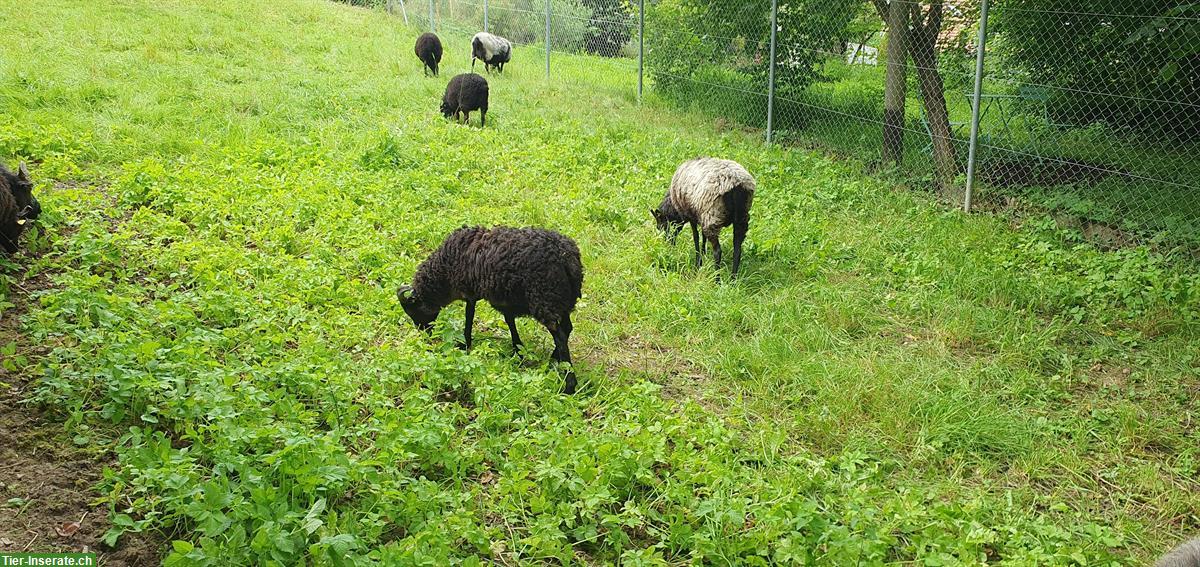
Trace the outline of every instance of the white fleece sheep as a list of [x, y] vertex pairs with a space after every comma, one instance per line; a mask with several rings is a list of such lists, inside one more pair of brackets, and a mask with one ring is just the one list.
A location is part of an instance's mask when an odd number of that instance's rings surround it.
[[490, 70], [493, 66], [503, 73], [503, 65], [511, 59], [512, 46], [508, 39], [485, 32], [479, 32], [472, 38], [472, 70], [476, 59], [482, 60], [485, 64], [485, 70]]
[[699, 158], [682, 163], [676, 170], [667, 193], [658, 209], [652, 210], [658, 225], [672, 241], [685, 223], [691, 224], [698, 266], [701, 262], [702, 249], [697, 229], [713, 247], [714, 259], [719, 265], [721, 256], [719, 234], [722, 227], [734, 225], [734, 255], [732, 272], [735, 277], [740, 263], [742, 244], [748, 227], [749, 215], [756, 186], [753, 176], [743, 167], [734, 161], [715, 158]]

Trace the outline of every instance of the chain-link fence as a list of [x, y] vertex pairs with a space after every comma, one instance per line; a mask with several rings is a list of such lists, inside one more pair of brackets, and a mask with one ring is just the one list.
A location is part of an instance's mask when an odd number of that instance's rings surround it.
[[1050, 208], [1097, 241], [1114, 245], [1156, 238], [1165, 245], [1183, 241], [1195, 251], [1200, 238], [1200, 74], [1200, 4], [1157, 0], [1108, 0], [1086, 1], [1007, 0], [996, 2], [988, 17], [981, 97], [981, 126], [978, 138], [978, 178], [997, 194], [1023, 196]]
[[[419, 29], [435, 31], [442, 38], [446, 53], [445, 58], [470, 64], [471, 53], [470, 40], [478, 32], [485, 31], [505, 38], [514, 45], [513, 60], [520, 60], [519, 64], [506, 65], [504, 73], [542, 73], [548, 78], [601, 88], [632, 98], [636, 90], [638, 54], [636, 7], [621, 0], [387, 0], [384, 5], [389, 12]], [[475, 71], [482, 72], [481, 62]]]
[[988, 208], [1032, 205], [1103, 244], [1147, 243], [1200, 251], [1200, 152], [1200, 4], [1165, 0], [539, 0], [388, 0], [388, 9], [418, 27], [456, 36], [447, 56], [469, 58], [469, 37], [483, 29], [506, 37], [520, 47], [521, 73], [538, 71], [556, 79], [640, 95], [642, 82], [658, 99], [713, 115], [715, 119], [763, 129], [768, 142], [818, 146], [925, 179], [951, 202]]

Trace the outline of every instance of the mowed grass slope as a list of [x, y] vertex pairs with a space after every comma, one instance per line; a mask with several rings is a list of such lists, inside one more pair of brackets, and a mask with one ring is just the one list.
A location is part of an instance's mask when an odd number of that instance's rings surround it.
[[[7, 297], [18, 274], [47, 275], [53, 282], [24, 317], [23, 348], [45, 347], [23, 370], [41, 375], [37, 399], [60, 412], [72, 436], [112, 444], [121, 464], [96, 491], [111, 506], [115, 531], [157, 530], [174, 541], [165, 558], [172, 565], [582, 563], [1140, 565], [1200, 525], [1195, 428], [1200, 278], [1141, 249], [1099, 253], [1047, 221], [1012, 227], [1002, 218], [949, 213], [923, 195], [857, 174], [857, 168], [806, 152], [763, 148], [757, 135], [727, 132], [654, 101], [635, 106], [628, 63], [555, 55], [555, 81], [546, 83], [536, 49], [519, 48], [504, 76], [492, 77], [488, 129], [455, 125], [436, 113], [445, 80], [469, 66], [466, 38], [447, 35], [443, 77], [425, 79], [411, 49], [417, 32], [380, 13], [312, 0], [260, 2], [45, 1], [0, 4], [0, 158], [30, 160], [46, 212], [25, 254], [3, 261]], [[410, 328], [393, 292], [448, 232], [462, 224], [554, 227], [579, 241], [587, 274], [572, 343], [582, 392], [562, 397], [560, 375], [547, 367], [550, 337], [531, 320], [519, 324], [531, 352], [524, 363], [511, 356], [500, 315], [481, 308], [474, 352], [459, 352], [463, 307], [448, 308], [433, 341]], [[686, 235], [671, 249], [653, 232], [650, 216], [678, 162], [704, 153], [740, 160], [760, 181], [741, 280], [717, 284], [713, 268], [692, 269]]]

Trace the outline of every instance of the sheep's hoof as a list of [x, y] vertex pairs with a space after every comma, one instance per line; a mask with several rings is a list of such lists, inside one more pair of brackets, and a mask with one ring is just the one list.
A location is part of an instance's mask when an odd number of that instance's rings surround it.
[[577, 384], [577, 380], [574, 371], [569, 371], [566, 377], [565, 381], [564, 394], [571, 395], [575, 394]]

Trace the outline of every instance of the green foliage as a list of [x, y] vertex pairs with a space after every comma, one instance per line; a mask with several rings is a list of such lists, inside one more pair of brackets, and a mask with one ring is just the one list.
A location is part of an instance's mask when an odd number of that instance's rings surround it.
[[[544, 16], [547, 3], [543, 0], [512, 0], [503, 4], [491, 6], [488, 15], [490, 31], [519, 44], [545, 44]], [[551, 48], [560, 51], [575, 53], [584, 51], [586, 39], [591, 32], [589, 20], [594, 12], [578, 0], [551, 0]], [[461, 22], [470, 22], [469, 26], [481, 26], [483, 19], [482, 3], [465, 3], [454, 7], [454, 18]]]
[[[742, 83], [753, 86], [752, 93], [765, 93], [769, 68], [770, 4], [701, 0], [664, 0], [647, 6], [647, 21], [648, 69], [657, 84], [677, 93], [689, 84], [682, 81], [713, 67], [733, 70], [744, 79], [717, 84], [736, 87]], [[777, 50], [776, 85], [782, 96], [794, 95], [822, 78], [817, 65], [838, 51], [856, 29], [851, 24], [866, 8], [862, 2], [847, 0], [824, 1], [802, 0], [780, 3], [778, 10], [778, 46], [790, 46]]]
[[1187, 82], [1184, 74], [1197, 72], [1197, 56], [1200, 56], [1200, 4], [1193, 3], [1174, 7], [1161, 17], [1153, 19], [1141, 27], [1125, 41], [1129, 44], [1155, 42], [1166, 46], [1168, 60], [1159, 71], [1160, 78], [1166, 82], [1176, 84]]
[[[33, 254], [0, 261], [7, 300], [24, 272], [43, 276], [52, 286], [29, 297], [20, 339], [45, 349], [31, 352], [0, 341], [5, 363], [38, 377], [35, 398], [117, 456], [98, 488], [113, 526], [104, 538], [119, 545], [128, 533], [152, 531], [172, 539], [163, 556], [168, 565], [797, 564], [1138, 565], [1174, 539], [1165, 518], [1194, 529], [1196, 458], [1192, 429], [1200, 294], [1195, 274], [1142, 247], [1109, 254], [1082, 245], [1077, 235], [1042, 219], [1014, 232], [1002, 218], [960, 215], [813, 153], [762, 147], [753, 134], [714, 134], [706, 121], [655, 101], [632, 105], [630, 68], [612, 59], [565, 55], [554, 62], [564, 80], [553, 85], [519, 65], [492, 80], [492, 119], [485, 130], [446, 122], [435, 110], [444, 82], [424, 76], [407, 50], [417, 33], [380, 13], [306, 0], [261, 4], [222, 0], [181, 3], [50, 0], [1, 12], [0, 56], [14, 64], [0, 71], [0, 157], [30, 159], [45, 212]], [[474, 351], [458, 350], [463, 308], [448, 308], [431, 339], [409, 327], [392, 292], [449, 230], [465, 224], [547, 225], [578, 240], [588, 272], [573, 339], [582, 393], [560, 396], [561, 376], [548, 365], [549, 339], [533, 321], [520, 322], [527, 358], [511, 357], [499, 315], [481, 307]], [[695, 271], [688, 248], [663, 245], [648, 216], [678, 162], [702, 153], [743, 161], [761, 182], [741, 280], [716, 284], [711, 266]], [[466, 67], [461, 59], [447, 59], [447, 76]], [[479, 147], [504, 147], [503, 156], [480, 155]], [[447, 32], [443, 40], [460, 45], [470, 36]], [[1130, 368], [1114, 379], [1096, 368]], [[537, 54], [519, 46], [518, 63]]]
[[587, 53], [607, 57], [614, 57], [622, 55], [622, 50], [629, 42], [635, 31], [635, 24], [633, 17], [637, 9], [631, 0], [582, 0], [582, 4], [592, 11], [585, 47]]
[[1200, 120], [1193, 108], [1180, 103], [1200, 99], [1200, 60], [1196, 55], [1198, 26], [1195, 5], [1171, 0], [1152, 0], [1110, 3], [1100, 6], [1088, 0], [1020, 0], [997, 6], [995, 24], [1010, 62], [1028, 73], [1033, 82], [1052, 86], [1051, 111], [1055, 122], [1084, 125], [1097, 121], [1154, 135], [1167, 133], [1189, 141], [1200, 135]]

